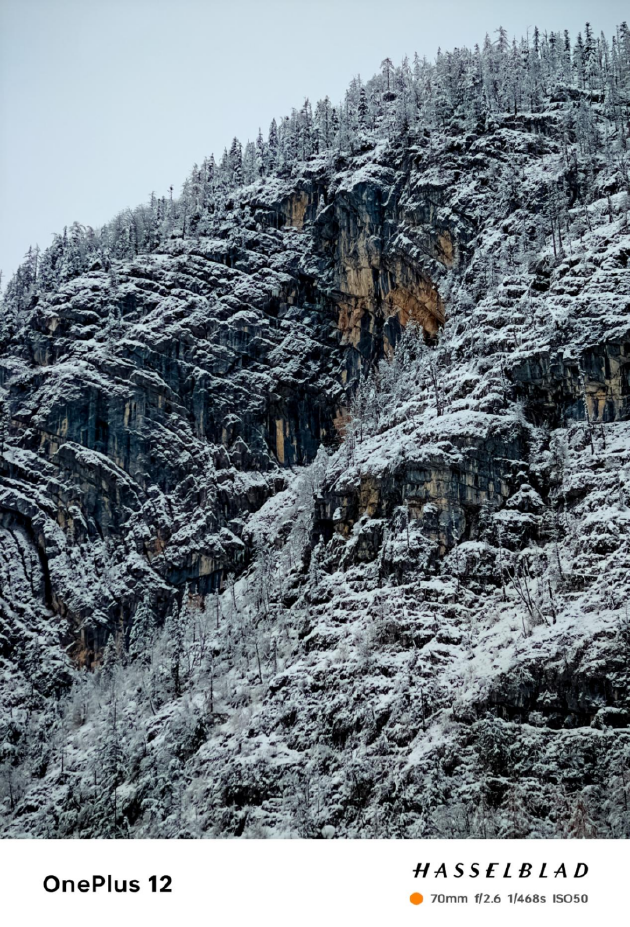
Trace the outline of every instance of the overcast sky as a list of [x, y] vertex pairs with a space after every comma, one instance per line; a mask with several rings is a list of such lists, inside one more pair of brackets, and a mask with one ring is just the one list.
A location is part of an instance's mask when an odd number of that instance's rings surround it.
[[255, 137], [260, 125], [266, 133], [272, 117], [284, 115], [308, 97], [314, 102], [328, 94], [337, 103], [353, 75], [370, 78], [386, 55], [397, 61], [415, 51], [433, 60], [436, 50], [477, 43], [501, 25], [518, 38], [536, 23], [541, 30], [569, 29], [573, 38], [587, 20], [608, 35], [628, 14], [628, 0], [526, 0], [281, 0], [0, 0], [0, 269], [11, 275], [31, 243], [47, 248], [54, 233], [75, 220], [97, 227], [121, 210], [147, 200], [152, 190], [163, 195], [172, 182], [178, 191], [193, 164], [212, 152], [219, 155], [235, 134], [244, 142]]

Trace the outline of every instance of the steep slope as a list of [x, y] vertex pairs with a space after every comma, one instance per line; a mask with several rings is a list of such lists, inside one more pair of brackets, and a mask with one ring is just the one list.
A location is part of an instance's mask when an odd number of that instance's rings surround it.
[[630, 308], [627, 131], [611, 103], [592, 90], [554, 87], [535, 107], [433, 115], [399, 138], [391, 131], [401, 93], [388, 99], [381, 78], [375, 127], [247, 184], [232, 186], [193, 216], [187, 202], [152, 249], [118, 258], [87, 250], [89, 264], [6, 305], [5, 345], [0, 367], [3, 396], [0, 586], [5, 834], [12, 836], [628, 836], [630, 771], [628, 664]]

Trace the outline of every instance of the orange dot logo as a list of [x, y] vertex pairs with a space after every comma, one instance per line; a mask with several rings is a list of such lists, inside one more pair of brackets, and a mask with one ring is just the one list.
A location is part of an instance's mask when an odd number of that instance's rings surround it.
[[410, 897], [410, 902], [415, 905], [420, 905], [423, 901], [423, 895], [417, 892], [413, 893]]

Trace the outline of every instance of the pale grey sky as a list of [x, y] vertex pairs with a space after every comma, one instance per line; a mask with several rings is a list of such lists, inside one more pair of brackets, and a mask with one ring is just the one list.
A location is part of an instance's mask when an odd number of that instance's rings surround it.
[[0, 0], [0, 269], [13, 274], [29, 245], [49, 246], [53, 233], [76, 220], [97, 227], [121, 210], [147, 200], [152, 190], [163, 195], [172, 182], [178, 191], [193, 164], [212, 152], [219, 155], [235, 134], [245, 143], [261, 126], [265, 135], [272, 117], [287, 114], [308, 96], [313, 102], [327, 94], [337, 103], [353, 75], [370, 78], [386, 55], [398, 62], [406, 52], [434, 57], [437, 50], [475, 44], [501, 25], [518, 38], [536, 23], [542, 31], [568, 28], [573, 38], [587, 21], [608, 35], [628, 14], [627, 0], [526, 0], [239, 0]]

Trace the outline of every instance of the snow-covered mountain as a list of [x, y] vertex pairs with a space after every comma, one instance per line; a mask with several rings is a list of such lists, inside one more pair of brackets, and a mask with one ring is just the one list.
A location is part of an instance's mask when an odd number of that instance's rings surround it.
[[45, 251], [31, 250], [3, 298], [0, 370], [0, 793], [4, 836], [162, 836], [453, 837], [630, 836], [630, 699], [628, 691], [630, 556], [630, 33], [623, 23], [613, 38], [541, 34], [511, 45], [502, 29], [481, 48], [439, 54], [435, 63], [386, 60], [372, 81], [353, 81], [341, 105], [306, 103], [243, 149], [236, 138], [222, 159], [196, 166], [181, 192], [129, 211], [97, 231], [74, 224]]

